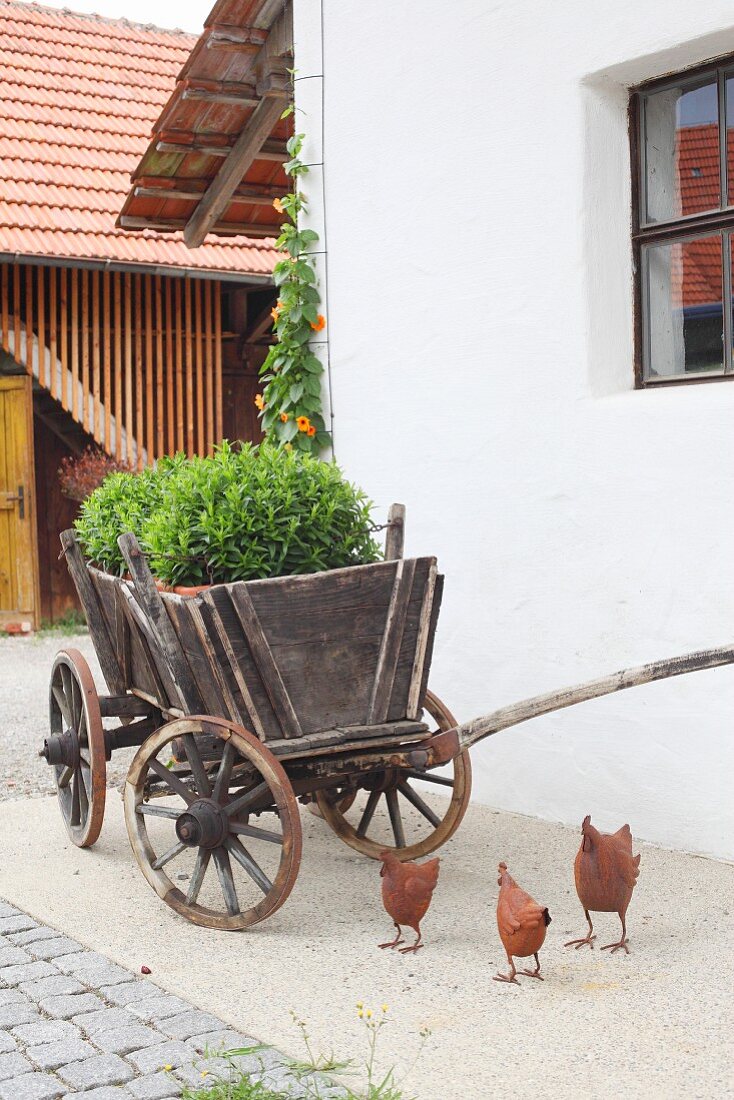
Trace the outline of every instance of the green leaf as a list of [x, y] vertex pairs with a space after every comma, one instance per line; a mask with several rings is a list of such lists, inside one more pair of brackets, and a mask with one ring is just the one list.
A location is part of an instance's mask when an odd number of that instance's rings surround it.
[[291, 385], [289, 393], [290, 399], [293, 404], [297, 403], [301, 398], [304, 392], [304, 383], [297, 382]]

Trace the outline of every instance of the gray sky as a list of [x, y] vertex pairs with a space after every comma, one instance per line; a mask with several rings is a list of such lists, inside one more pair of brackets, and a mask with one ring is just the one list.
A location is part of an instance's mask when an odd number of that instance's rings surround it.
[[142, 23], [153, 23], [165, 28], [179, 28], [197, 35], [201, 32], [205, 18], [213, 6], [215, 0], [68, 0], [60, 2], [53, 0], [42, 0], [43, 6], [62, 9], [66, 7], [72, 10], [87, 13], [94, 13], [111, 18], [123, 18]]

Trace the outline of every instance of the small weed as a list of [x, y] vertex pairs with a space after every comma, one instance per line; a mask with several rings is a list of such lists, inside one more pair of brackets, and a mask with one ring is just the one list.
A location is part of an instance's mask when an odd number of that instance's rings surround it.
[[[338, 1086], [342, 1100], [415, 1100], [403, 1092], [403, 1081], [396, 1079], [395, 1069], [391, 1068], [384, 1074], [378, 1073], [375, 1063], [379, 1033], [388, 1022], [386, 1004], [377, 1015], [360, 1003], [356, 1006], [358, 1018], [363, 1021], [367, 1034], [367, 1057], [363, 1065], [357, 1066], [354, 1061], [339, 1061], [333, 1053], [326, 1055], [315, 1052], [304, 1021], [291, 1011], [294, 1023], [300, 1032], [307, 1056], [303, 1061], [292, 1061], [283, 1067], [298, 1089], [298, 1094], [305, 1100], [324, 1100], [336, 1085], [325, 1075], [334, 1073], [360, 1079], [353, 1087], [340, 1081]], [[259, 1080], [266, 1072], [263, 1062], [257, 1075], [237, 1069], [236, 1058], [256, 1054], [262, 1047], [231, 1049], [217, 1055], [207, 1051], [205, 1057], [216, 1057], [220, 1066], [223, 1060], [229, 1067], [226, 1075], [215, 1070], [202, 1072], [202, 1079], [209, 1079], [199, 1087], [184, 1089], [182, 1100], [290, 1100], [293, 1094], [289, 1091], [273, 1090]], [[405, 1078], [415, 1065], [431, 1032], [424, 1028], [420, 1033], [421, 1041], [412, 1064], [404, 1075]]]
[[41, 625], [37, 633], [38, 637], [84, 633], [88, 631], [84, 613], [73, 608], [66, 611], [59, 617], [54, 620], [42, 620]]

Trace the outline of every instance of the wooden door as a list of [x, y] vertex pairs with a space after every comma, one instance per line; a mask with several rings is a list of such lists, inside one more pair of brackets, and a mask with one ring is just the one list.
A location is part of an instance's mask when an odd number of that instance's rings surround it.
[[31, 629], [38, 626], [38, 577], [36, 553], [35, 490], [33, 456], [31, 379], [24, 376], [0, 377], [0, 629], [11, 624], [30, 624]]

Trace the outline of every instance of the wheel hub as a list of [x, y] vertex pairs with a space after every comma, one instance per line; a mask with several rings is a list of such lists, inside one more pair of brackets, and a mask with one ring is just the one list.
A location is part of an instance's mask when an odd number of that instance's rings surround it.
[[212, 799], [199, 799], [193, 803], [177, 819], [175, 829], [180, 841], [190, 847], [202, 847], [206, 849], [213, 849], [221, 845], [229, 830], [228, 820], [220, 805]]
[[43, 747], [39, 752], [39, 756], [44, 757], [48, 765], [65, 767], [77, 769], [80, 759], [80, 749], [78, 736], [73, 729], [68, 729], [59, 734], [53, 735], [44, 740]]

